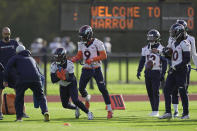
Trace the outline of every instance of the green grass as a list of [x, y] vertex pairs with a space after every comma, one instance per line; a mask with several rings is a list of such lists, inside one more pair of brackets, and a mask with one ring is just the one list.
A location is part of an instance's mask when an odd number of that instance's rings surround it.
[[[130, 61], [129, 66], [129, 84], [125, 83], [126, 81], [126, 65], [124, 61], [122, 59], [122, 64], [121, 68], [122, 72], [121, 75], [122, 81], [119, 81], [119, 66], [117, 62], [113, 62], [109, 63], [108, 69], [107, 72], [108, 72], [107, 77], [108, 83], [107, 87], [111, 95], [112, 94], [147, 94], [146, 92], [146, 88], [144, 82], [144, 75], [142, 71], [141, 76], [141, 80], [138, 80], [136, 77], [138, 62], [136, 61]], [[59, 88], [58, 84], [52, 84], [52, 83], [50, 79], [50, 66], [48, 63], [47, 69], [48, 73], [47, 78], [47, 94], [50, 95], [59, 95]], [[87, 87], [89, 93], [92, 94], [100, 94], [96, 84], [94, 84], [95, 89], [94, 90], [90, 90], [89, 88], [89, 84]], [[192, 70], [191, 73], [191, 81], [196, 81], [197, 83], [197, 72]], [[197, 93], [197, 85], [190, 85], [189, 90], [190, 93]], [[8, 88], [4, 91], [8, 93], [13, 93], [13, 90]], [[79, 79], [81, 71], [81, 65], [78, 65], [79, 69], [78, 80], [79, 83]], [[26, 95], [30, 95], [33, 93], [30, 91], [28, 91], [27, 90]], [[75, 71], [77, 67], [75, 64]]]
[[[60, 103], [49, 103], [48, 105], [50, 113], [51, 118], [51, 122], [43, 122], [43, 118], [41, 114], [39, 109], [34, 109], [32, 103], [26, 103], [26, 111], [32, 118], [26, 118], [23, 122], [19, 123], [14, 122], [15, 118], [15, 115], [5, 115], [4, 120], [0, 121], [0, 131], [33, 131], [37, 130], [42, 131], [55, 131], [53, 130], [59, 131], [63, 130], [82, 131], [123, 131], [127, 130], [144, 131], [158, 131], [156, 130], [163, 131], [197, 131], [197, 102], [192, 101], [190, 104], [190, 115], [192, 117], [188, 120], [181, 120], [177, 118], [169, 120], [160, 120], [156, 118], [147, 117], [150, 112], [150, 106], [149, 102], [125, 102], [126, 110], [114, 110], [114, 118], [107, 120], [106, 117], [106, 110], [104, 110], [105, 104], [100, 102], [96, 103], [91, 103], [91, 110], [94, 114], [95, 118], [94, 120], [87, 120], [87, 117], [85, 113], [81, 112], [81, 115], [79, 119], [74, 119], [74, 111], [65, 109], [62, 108]], [[164, 102], [161, 102], [160, 107], [160, 114], [163, 114], [164, 110]], [[64, 126], [64, 123], [68, 123], [72, 126]], [[181, 113], [181, 108], [180, 111]]]

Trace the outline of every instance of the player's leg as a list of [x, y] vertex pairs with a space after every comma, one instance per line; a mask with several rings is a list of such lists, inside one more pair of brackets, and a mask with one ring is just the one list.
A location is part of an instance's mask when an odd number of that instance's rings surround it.
[[0, 73], [0, 120], [3, 120], [2, 105], [3, 103], [3, 90], [5, 87], [3, 85], [3, 75], [1, 71]]
[[16, 116], [16, 121], [22, 121], [23, 113], [24, 99], [24, 94], [27, 88], [24, 84], [17, 84], [15, 90], [16, 88], [16, 95], [15, 102]]
[[165, 106], [165, 111], [164, 115], [161, 116], [160, 119], [168, 119], [172, 118], [171, 109], [171, 95], [175, 87], [176, 82], [175, 79], [175, 75], [174, 73], [172, 74], [168, 74], [166, 81], [166, 83], [164, 89]]
[[32, 84], [30, 85], [26, 85], [27, 87], [31, 87], [30, 88], [33, 92], [33, 93], [35, 96], [36, 100], [37, 100], [39, 105], [41, 109], [41, 112], [44, 116], [44, 121], [48, 121], [50, 120], [48, 111], [47, 102], [46, 98], [42, 89], [42, 86], [40, 82], [34, 82], [29, 84]]
[[152, 88], [151, 86], [153, 93], [152, 91], [153, 97], [153, 103], [154, 101], [153, 106], [153, 112], [152, 116], [158, 117], [159, 115], [159, 96], [160, 98], [159, 94], [160, 80], [160, 71], [156, 70], [154, 70], [154, 72], [153, 70], [151, 74], [152, 80], [151, 78]]
[[70, 95], [69, 90], [70, 89], [64, 86], [61, 86], [60, 84], [60, 90], [59, 88], [60, 93], [60, 97], [62, 104], [63, 107], [69, 109], [74, 109], [72, 110], [76, 109], [76, 106], [73, 104], [69, 102]]
[[178, 117], [179, 115], [178, 107], [179, 101], [178, 88], [177, 88], [173, 91], [172, 96], [172, 102], [174, 110], [174, 114], [173, 115], [174, 117]]
[[[146, 70], [145, 75], [145, 80], [146, 88], [149, 99], [151, 106], [152, 112], [154, 108], [153, 92], [151, 80], [150, 72], [147, 72]], [[150, 116], [152, 114], [151, 112]]]
[[88, 91], [87, 93], [86, 88], [87, 84], [91, 78], [93, 74], [93, 70], [91, 69], [84, 69], [83, 67], [82, 72], [79, 83], [79, 91], [82, 97], [85, 98], [86, 102], [85, 100], [85, 105], [89, 110], [90, 104], [89, 103], [90, 99], [90, 95], [88, 95]]
[[2, 105], [3, 103], [3, 90], [4, 89], [0, 88], [0, 120], [3, 120]]
[[96, 69], [95, 68], [94, 77], [98, 86], [100, 92], [101, 92], [104, 99], [105, 103], [107, 106], [108, 113], [107, 118], [109, 119], [113, 117], [112, 114], [113, 116], [111, 105], [111, 103], [108, 91], [106, 87], [102, 72], [100, 67]]
[[[88, 119], [91, 120], [93, 119], [93, 115], [92, 114], [89, 110], [90, 109], [86, 108], [84, 104], [78, 99], [78, 95], [77, 82], [74, 82], [67, 87], [68, 89], [69, 87], [69, 93], [74, 104], [78, 107], [84, 112], [88, 115]], [[76, 118], [80, 118], [79, 117], [80, 113], [79, 115], [77, 111], [76, 114]]]
[[189, 117], [189, 103], [188, 96], [186, 88], [187, 78], [187, 69], [182, 69], [182, 71], [180, 71], [177, 75], [176, 79], [177, 83], [177, 86], [179, 90], [180, 95], [182, 102], [183, 110], [182, 117], [180, 118], [184, 119], [188, 119]]

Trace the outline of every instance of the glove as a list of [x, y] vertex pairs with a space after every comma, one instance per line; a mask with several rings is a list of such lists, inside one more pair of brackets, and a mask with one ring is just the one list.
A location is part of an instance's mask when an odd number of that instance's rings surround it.
[[93, 61], [93, 59], [90, 59], [86, 60], [86, 62], [89, 66]]
[[140, 73], [136, 73], [138, 74], [136, 75], [139, 80], [140, 80], [141, 74]]
[[66, 69], [65, 71], [62, 67], [61, 69], [58, 69], [56, 73], [57, 77], [60, 79], [65, 81], [66, 79]]
[[176, 70], [176, 68], [171, 66], [168, 72], [169, 75], [173, 74]]
[[77, 61], [77, 58], [76, 57], [72, 57], [71, 60], [73, 63]]

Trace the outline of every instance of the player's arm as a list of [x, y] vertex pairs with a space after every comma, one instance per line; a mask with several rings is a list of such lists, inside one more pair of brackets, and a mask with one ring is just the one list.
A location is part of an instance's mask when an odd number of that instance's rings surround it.
[[77, 53], [77, 55], [71, 58], [71, 61], [74, 62], [81, 60], [83, 57], [82, 51], [80, 49]]
[[57, 69], [55, 64], [53, 62], [51, 65], [51, 75], [50, 73], [52, 83], [55, 83], [59, 81], [61, 79], [58, 78], [56, 73]]
[[11, 60], [10, 58], [5, 69], [4, 75], [3, 80], [4, 78], [4, 82], [8, 82], [8, 77], [11, 70], [11, 69], [15, 67], [16, 63], [16, 57], [12, 57]]
[[145, 64], [146, 58], [145, 54], [144, 53], [144, 48], [142, 48], [141, 56], [138, 67], [137, 72], [137, 78], [140, 79], [141, 73], [141, 72], [143, 69]]
[[167, 59], [165, 57], [161, 56], [160, 55], [160, 59], [162, 63], [162, 69], [161, 76], [163, 80], [167, 69]]
[[68, 74], [67, 76], [66, 74], [66, 81], [71, 82], [77, 81], [76, 80], [76, 78], [74, 74], [74, 64], [73, 63], [69, 63], [70, 65], [67, 70]]
[[195, 42], [195, 38], [193, 38], [190, 43], [191, 45], [191, 50], [193, 63], [194, 63], [197, 68], [197, 56]]

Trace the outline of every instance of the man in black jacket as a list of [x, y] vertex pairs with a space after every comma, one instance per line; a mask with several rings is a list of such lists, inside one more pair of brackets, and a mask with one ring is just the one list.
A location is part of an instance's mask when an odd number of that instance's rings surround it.
[[15, 68], [17, 73], [18, 78], [16, 84], [16, 94], [15, 105], [17, 121], [22, 121], [23, 111], [24, 99], [24, 95], [25, 91], [29, 88], [32, 90], [36, 97], [36, 98], [39, 102], [40, 107], [44, 116], [44, 120], [47, 121], [49, 121], [49, 116], [48, 111], [47, 102], [42, 89], [41, 88], [41, 75], [39, 70], [34, 59], [30, 56], [30, 52], [24, 49], [26, 48], [20, 44], [16, 49], [16, 51], [17, 55], [13, 56], [8, 62], [7, 67], [5, 71], [5, 75], [4, 86], [8, 85], [7, 81], [12, 69]]

